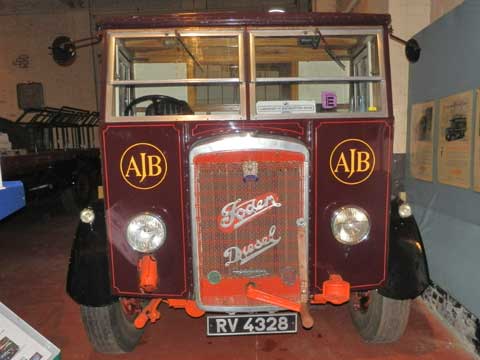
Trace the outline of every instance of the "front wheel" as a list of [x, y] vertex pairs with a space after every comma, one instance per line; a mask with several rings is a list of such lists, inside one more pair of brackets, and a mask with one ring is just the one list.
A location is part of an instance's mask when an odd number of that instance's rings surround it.
[[376, 291], [371, 291], [367, 293], [354, 293], [349, 304], [352, 320], [360, 335], [366, 342], [375, 343], [388, 343], [397, 341], [403, 334], [407, 326], [410, 310], [410, 300], [397, 300], [385, 297], [380, 294]]
[[133, 324], [133, 319], [126, 313], [123, 305], [118, 301], [110, 305], [97, 307], [83, 306], [80, 307], [82, 321], [90, 341], [96, 351], [103, 353], [122, 353], [131, 352], [137, 345], [143, 333], [143, 329], [137, 329]]

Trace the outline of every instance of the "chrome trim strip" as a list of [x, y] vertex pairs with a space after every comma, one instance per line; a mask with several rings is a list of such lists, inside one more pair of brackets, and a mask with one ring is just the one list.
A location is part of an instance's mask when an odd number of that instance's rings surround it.
[[[309, 166], [310, 158], [309, 151], [303, 143], [293, 138], [265, 135], [257, 136], [251, 132], [239, 133], [241, 134], [219, 136], [199, 141], [193, 145], [189, 155], [190, 199], [192, 230], [192, 244], [193, 262], [194, 288], [195, 300], [199, 308], [205, 311], [218, 312], [246, 312], [275, 311], [286, 310], [281, 308], [273, 306], [252, 306], [248, 307], [242, 306], [229, 307], [221, 306], [209, 306], [202, 304], [200, 296], [199, 281], [198, 246], [198, 240], [197, 236], [198, 230], [197, 215], [195, 209], [195, 197], [196, 193], [195, 178], [195, 167], [193, 163], [194, 158], [201, 154], [213, 153], [225, 151], [240, 151], [276, 149], [297, 152], [303, 154], [305, 159], [304, 164], [304, 181], [303, 186], [304, 196], [304, 206], [303, 213], [305, 221], [304, 227], [305, 231], [305, 242], [309, 240]], [[304, 261], [308, 265], [308, 246], [306, 246], [305, 257]]]
[[328, 77], [311, 77], [307, 78], [303, 77], [279, 77], [259, 78], [251, 82], [258, 83], [273, 83], [296, 82], [320, 82], [324, 83], [333, 82], [378, 82], [383, 80], [383, 78], [378, 76], [357, 76], [339, 77], [335, 77], [332, 76]]
[[322, 113], [318, 113], [310, 114], [312, 113], [298, 114], [283, 114], [261, 115], [252, 116], [252, 120], [279, 120], [286, 119], [290, 120], [295, 119], [350, 119], [369, 118], [367, 119], [376, 118], [386, 118], [386, 113], [383, 111], [376, 112], [349, 112], [327, 113], [329, 112]]
[[233, 83], [237, 84], [240, 83], [240, 79], [236, 78], [194, 78], [190, 79], [183, 79], [161, 80], [115, 80], [110, 82], [109, 84], [115, 86], [126, 86], [132, 85], [137, 86], [146, 85], [150, 86], [163, 85], [173, 85], [177, 84], [181, 85], [196, 84], [206, 84], [210, 83], [214, 84], [227, 83]]
[[250, 82], [248, 83], [249, 91], [249, 107], [248, 112], [249, 110], [250, 119], [253, 119], [256, 113], [256, 87], [254, 83], [256, 76], [256, 56], [255, 49], [254, 36], [250, 31], [249, 35], [249, 52], [250, 62], [249, 66], [250, 72]]
[[240, 111], [241, 119], [247, 119], [246, 96], [245, 72], [245, 52], [244, 45], [245, 47], [244, 36], [243, 32], [238, 36], [239, 54], [239, 75], [240, 83], [239, 87], [240, 93]]
[[[115, 62], [115, 44], [114, 37], [110, 34], [108, 34], [106, 39], [108, 48], [107, 49], [107, 67], [106, 76], [107, 82], [114, 80]], [[106, 85], [106, 92], [104, 101], [105, 103], [105, 121], [107, 121], [113, 115], [114, 115], [115, 93], [113, 90], [112, 86]]]
[[[383, 29], [377, 36], [377, 49], [379, 57], [379, 69], [380, 75], [383, 79], [380, 90], [382, 95], [382, 112], [387, 116], [389, 115], [387, 91], [386, 70], [384, 47], [385, 45], [383, 41]], [[390, 80], [390, 88], [391, 86], [391, 78]], [[393, 112], [390, 116], [394, 116]], [[393, 92], [391, 96], [393, 97]]]
[[216, 121], [244, 120], [247, 118], [243, 115], [237, 114], [223, 114], [221, 115], [175, 115], [153, 116], [139, 116], [135, 117], [127, 116], [110, 116], [107, 122], [112, 123], [112, 122], [125, 123], [134, 123], [134, 124], [139, 122], [158, 123], [170, 121], [183, 121], [187, 122], [194, 121], [203, 121], [207, 120]]
[[243, 29], [239, 27], [237, 28], [225, 28], [220, 27], [214, 28], [209, 28], [209, 30], [192, 28], [180, 28], [174, 28], [162, 29], [158, 28], [146, 29], [127, 29], [129, 30], [122, 29], [118, 30], [112, 29], [107, 31], [115, 37], [130, 38], [142, 38], [146, 37], [150, 38], [163, 37], [170, 37], [175, 36], [175, 31], [182, 36], [186, 37], [189, 36], [236, 36], [242, 33]]
[[253, 35], [257, 37], [269, 37], [276, 36], [280, 37], [289, 36], [301, 36], [316, 35], [318, 30], [325, 36], [348, 35], [376, 35], [382, 31], [382, 27], [380, 26], [375, 27], [369, 26], [355, 26], [349, 27], [338, 25], [337, 29], [332, 26], [326, 27], [319, 26], [293, 27], [287, 29], [284, 27], [260, 28], [249, 28], [248, 31]]

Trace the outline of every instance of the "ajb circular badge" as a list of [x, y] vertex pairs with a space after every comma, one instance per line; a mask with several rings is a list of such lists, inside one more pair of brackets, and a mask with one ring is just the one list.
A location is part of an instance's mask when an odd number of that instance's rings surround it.
[[137, 143], [127, 148], [123, 153], [120, 160], [120, 169], [123, 179], [131, 186], [136, 189], [143, 190], [153, 189], [162, 183], [166, 176], [168, 168], [166, 158], [162, 151], [155, 145], [148, 143]]
[[356, 185], [362, 183], [368, 179], [374, 171], [375, 165], [375, 154], [370, 145], [362, 140], [353, 138], [351, 139], [347, 139], [342, 141], [335, 146], [330, 155], [330, 169], [333, 176], [340, 182], [347, 185]]

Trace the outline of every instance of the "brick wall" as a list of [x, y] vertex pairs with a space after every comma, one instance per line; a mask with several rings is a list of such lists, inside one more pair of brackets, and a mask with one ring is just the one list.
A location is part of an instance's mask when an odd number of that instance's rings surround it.
[[49, 106], [61, 106], [65, 105], [92, 110], [96, 110], [94, 78], [91, 49], [85, 48], [79, 50], [77, 59], [73, 65], [66, 67], [62, 67], [56, 64], [50, 55], [49, 47], [56, 36], [61, 35], [66, 35], [74, 39], [90, 37], [89, 17], [88, 12], [83, 10], [52, 14], [18, 15], [5, 15], [0, 17], [0, 117], [15, 119], [21, 112], [17, 105], [16, 85], [20, 82], [42, 82], [44, 89], [45, 104]]

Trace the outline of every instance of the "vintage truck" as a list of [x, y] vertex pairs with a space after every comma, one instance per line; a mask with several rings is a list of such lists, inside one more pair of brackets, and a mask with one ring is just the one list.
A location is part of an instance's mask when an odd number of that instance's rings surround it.
[[192, 13], [148, 17], [108, 18], [98, 25], [104, 44], [103, 103], [100, 126], [104, 197], [83, 210], [73, 246], [67, 281], [67, 292], [79, 304], [83, 323], [93, 346], [98, 352], [119, 353], [134, 350], [148, 321], [156, 322], [160, 303], [183, 309], [193, 318], [205, 316], [206, 332], [210, 336], [289, 333], [298, 331], [297, 318], [305, 329], [314, 326], [309, 306], [348, 303], [359, 334], [368, 342], [388, 342], [398, 340], [407, 325], [410, 302], [428, 286], [429, 278], [423, 244], [409, 205], [391, 192], [393, 117], [388, 35], [390, 19], [388, 15], [300, 13], [285, 14]]

